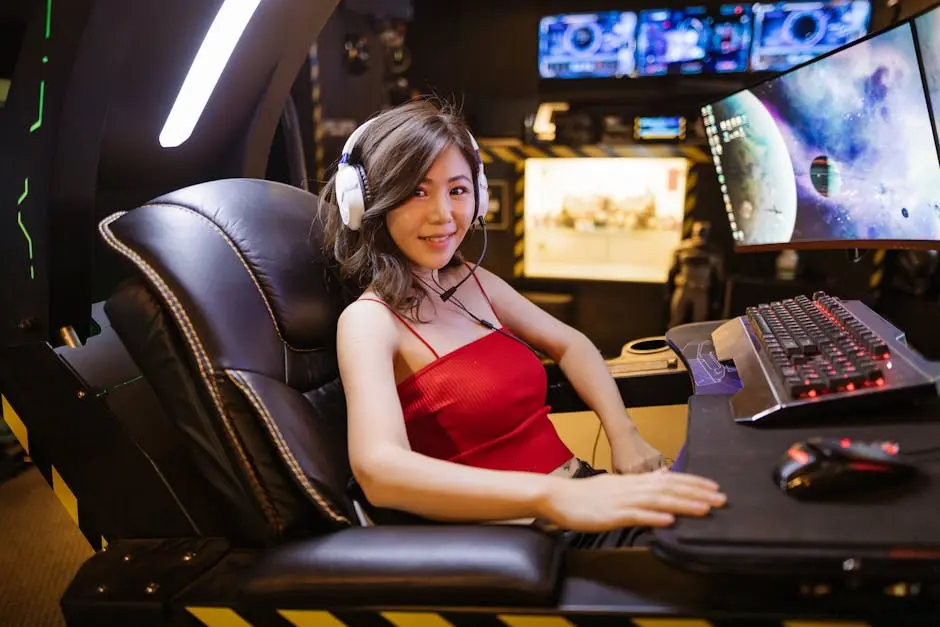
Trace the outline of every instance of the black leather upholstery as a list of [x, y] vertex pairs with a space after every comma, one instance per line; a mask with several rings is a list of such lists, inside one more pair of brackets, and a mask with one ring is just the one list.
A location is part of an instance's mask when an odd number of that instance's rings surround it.
[[333, 346], [336, 321], [344, 303], [341, 287], [331, 276], [319, 253], [319, 229], [313, 228], [318, 198], [299, 189], [265, 181], [238, 179], [202, 184], [168, 194], [132, 211], [105, 219], [99, 228], [106, 242], [138, 267], [145, 290], [128, 285], [108, 303], [107, 310], [113, 326], [187, 438], [194, 457], [228, 506], [221, 514], [235, 517], [243, 540], [267, 542], [283, 536], [302, 536], [351, 525], [355, 515], [345, 490], [349, 474], [345, 443], [345, 409]]
[[246, 573], [239, 588], [248, 602], [316, 606], [375, 604], [389, 606], [405, 604], [428, 605], [547, 605], [555, 599], [562, 555], [561, 545], [550, 541], [545, 535], [533, 529], [481, 525], [473, 526], [399, 527], [354, 528], [267, 551]]

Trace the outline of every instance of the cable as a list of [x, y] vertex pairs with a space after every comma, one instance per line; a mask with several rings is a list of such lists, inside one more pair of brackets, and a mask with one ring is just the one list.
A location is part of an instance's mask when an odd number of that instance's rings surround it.
[[480, 216], [477, 221], [482, 230], [484, 238], [482, 252], [468, 275], [459, 281], [455, 285], [439, 294], [440, 298], [445, 302], [450, 299], [459, 287], [473, 275], [482, 262], [486, 254], [488, 241], [486, 225], [484, 216]]
[[602, 423], [598, 417], [598, 425], [594, 443], [592, 451], [591, 462], [591, 466], [596, 468], [596, 459], [597, 451], [602, 430]]

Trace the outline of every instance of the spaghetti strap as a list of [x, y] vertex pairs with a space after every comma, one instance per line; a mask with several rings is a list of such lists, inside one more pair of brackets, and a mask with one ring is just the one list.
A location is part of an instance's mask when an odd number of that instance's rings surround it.
[[391, 313], [396, 316], [403, 325], [429, 349], [436, 359], [440, 359], [440, 356], [430, 344], [408, 323], [406, 319], [397, 312], [386, 303], [381, 300], [373, 298], [364, 297], [357, 300], [364, 300], [373, 301], [381, 304], [388, 308]]
[[[498, 314], [493, 306], [492, 302], [489, 298], [479, 279], [476, 275], [472, 270], [470, 273], [480, 290], [488, 304], [493, 314], [502, 326], [502, 322], [500, 319]], [[468, 263], [464, 261], [464, 263], [469, 269], [470, 267]]]

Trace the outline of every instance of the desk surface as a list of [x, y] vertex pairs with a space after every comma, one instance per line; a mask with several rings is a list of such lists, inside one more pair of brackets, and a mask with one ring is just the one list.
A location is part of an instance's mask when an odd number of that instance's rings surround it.
[[863, 547], [940, 547], [940, 458], [917, 461], [923, 476], [895, 488], [834, 500], [803, 502], [786, 495], [772, 481], [772, 469], [793, 442], [813, 436], [846, 437], [867, 440], [893, 440], [899, 443], [902, 451], [940, 445], [940, 422], [928, 422], [922, 417], [882, 415], [876, 424], [853, 422], [849, 416], [830, 415], [818, 427], [780, 428], [768, 429], [734, 423], [725, 397], [701, 396], [691, 398], [686, 471], [715, 479], [729, 496], [728, 506], [703, 519], [683, 519], [675, 527], [678, 539], [688, 542], [749, 544], [846, 546]]
[[909, 483], [865, 497], [858, 496], [836, 501], [802, 502], [783, 494], [771, 479], [774, 466], [792, 443], [815, 435], [898, 441], [903, 450], [940, 446], [940, 409], [915, 415], [880, 415], [875, 419], [841, 415], [836, 406], [814, 426], [766, 427], [738, 424], [733, 420], [727, 400], [741, 385], [733, 367], [723, 366], [710, 354], [710, 332], [721, 323], [717, 322], [678, 326], [667, 333], [667, 340], [679, 352], [693, 376], [696, 392], [689, 402], [689, 421], [686, 451], [686, 471], [715, 479], [729, 496], [728, 506], [703, 519], [682, 519], [668, 532], [669, 540], [690, 547], [752, 549], [759, 554], [762, 548], [812, 549], [857, 548], [940, 548], [940, 455], [916, 461], [923, 476]]

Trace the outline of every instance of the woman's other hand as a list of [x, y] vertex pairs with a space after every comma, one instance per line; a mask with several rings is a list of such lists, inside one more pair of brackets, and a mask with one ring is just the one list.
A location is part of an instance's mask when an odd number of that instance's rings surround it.
[[636, 474], [658, 470], [667, 467], [668, 463], [667, 458], [659, 451], [643, 439], [638, 430], [634, 428], [621, 434], [614, 438], [610, 438], [612, 468], [614, 473], [621, 474]]

